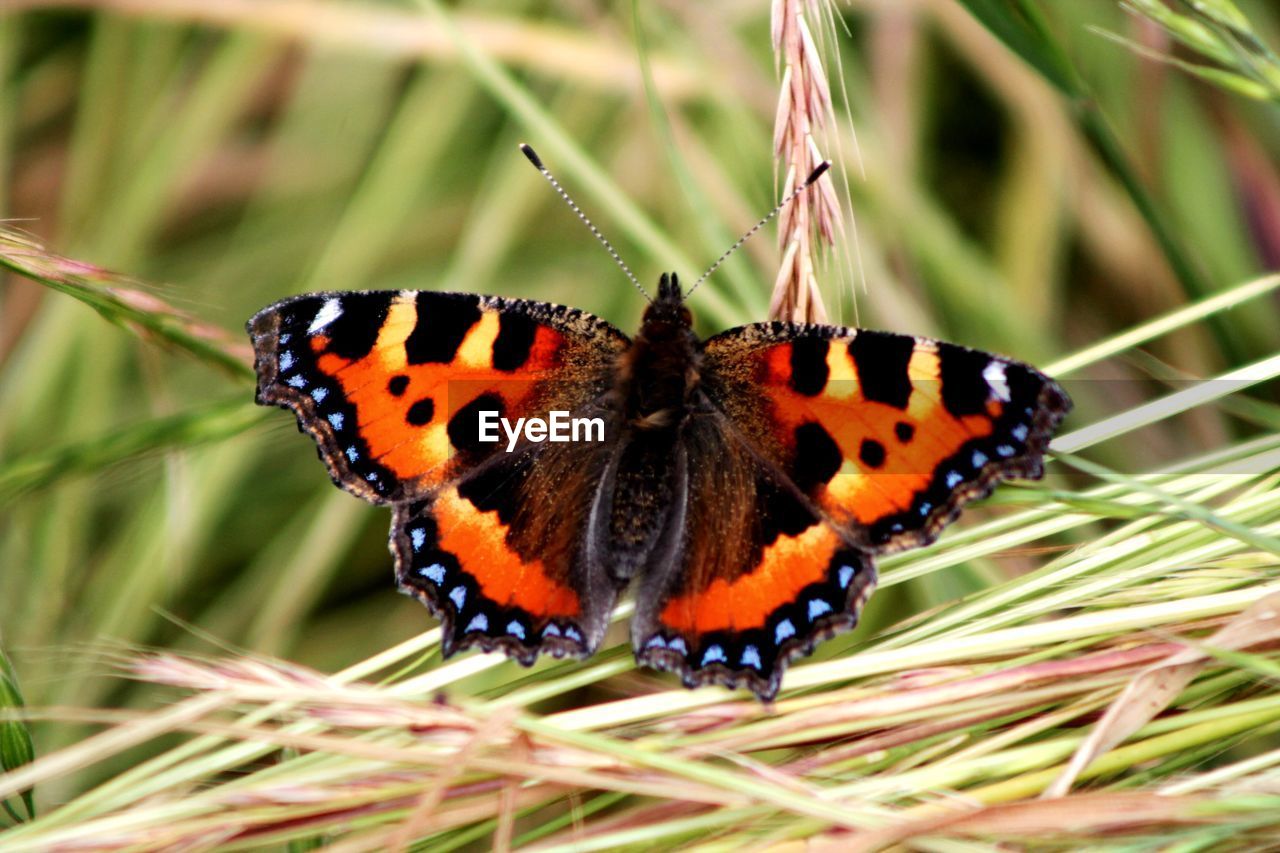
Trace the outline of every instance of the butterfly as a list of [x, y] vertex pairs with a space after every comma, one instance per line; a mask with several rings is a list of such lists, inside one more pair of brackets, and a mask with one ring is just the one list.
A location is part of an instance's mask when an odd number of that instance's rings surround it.
[[586, 658], [600, 648], [618, 595], [633, 585], [632, 649], [639, 663], [679, 674], [686, 685], [746, 686], [764, 701], [777, 695], [787, 662], [854, 624], [876, 584], [875, 557], [931, 542], [965, 505], [1008, 477], [1040, 478], [1049, 440], [1072, 403], [1055, 381], [1018, 361], [927, 338], [829, 325], [763, 321], [698, 339], [678, 277], [665, 273], [634, 337], [579, 309], [522, 299], [428, 291], [325, 292], [288, 298], [261, 311], [246, 324], [255, 349], [258, 403], [291, 409], [340, 488], [393, 510], [390, 542], [399, 589], [423, 602], [441, 619], [444, 656], [477, 646], [531, 665], [539, 654]]

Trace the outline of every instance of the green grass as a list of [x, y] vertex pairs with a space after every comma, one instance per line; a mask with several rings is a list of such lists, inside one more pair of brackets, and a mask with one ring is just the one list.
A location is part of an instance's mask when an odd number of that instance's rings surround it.
[[[810, 840], [860, 849], [989, 850], [999, 845], [1247, 849], [1279, 831], [1280, 707], [1275, 629], [1248, 608], [1280, 592], [1279, 267], [1280, 14], [1267, 2], [936, 0], [913, 17], [880, 3], [836, 7], [822, 35], [838, 115], [822, 145], [847, 182], [850, 230], [821, 272], [833, 321], [939, 336], [1032, 361], [1064, 381], [1077, 403], [1045, 482], [1006, 487], [927, 548], [888, 558], [862, 626], [789, 671], [777, 707], [634, 668], [621, 605], [604, 651], [588, 662], [543, 661], [528, 671], [492, 655], [441, 660], [433, 620], [394, 590], [384, 543], [389, 514], [336, 491], [286, 413], [254, 408], [243, 320], [266, 303], [304, 290], [413, 287], [467, 290], [574, 304], [630, 329], [642, 305], [624, 278], [514, 147], [529, 141], [647, 284], [669, 268], [694, 277], [777, 199], [779, 171], [770, 146], [776, 93], [767, 4], [327, 3], [316, 9], [176, 2], [125, 14], [24, 0], [0, 17], [0, 267], [0, 658], [0, 850], [107, 841], [133, 846], [478, 849], [507, 846], [584, 850], [681, 845], [735, 849]], [[1088, 767], [1064, 800], [1039, 800], [1129, 682], [1179, 649], [1184, 637], [1201, 653], [1189, 684]], [[701, 332], [763, 318], [779, 257], [763, 234], [696, 294]], [[1214, 634], [1233, 623], [1253, 640], [1215, 647]]]

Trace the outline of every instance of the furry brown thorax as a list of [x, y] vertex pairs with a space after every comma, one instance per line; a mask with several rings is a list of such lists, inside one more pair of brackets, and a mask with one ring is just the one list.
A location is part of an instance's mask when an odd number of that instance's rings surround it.
[[640, 329], [624, 357], [620, 374], [625, 390], [625, 411], [628, 421], [640, 429], [677, 428], [687, 414], [691, 398], [698, 386], [702, 345], [692, 328], [692, 315], [684, 303], [677, 274], [664, 274], [660, 278], [657, 298], [646, 308]]

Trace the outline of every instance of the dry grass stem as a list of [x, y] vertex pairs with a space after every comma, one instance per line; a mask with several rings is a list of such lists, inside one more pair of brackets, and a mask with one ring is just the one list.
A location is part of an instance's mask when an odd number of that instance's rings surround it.
[[[1180, 695], [1211, 659], [1208, 653], [1198, 648], [1182, 648], [1166, 659], [1145, 669], [1129, 683], [1080, 747], [1063, 773], [1045, 792], [1044, 797], [1061, 797], [1066, 795], [1079, 775], [1100, 755], [1122, 742], [1162, 711]], [[1272, 593], [1253, 605], [1202, 642], [1206, 648], [1234, 651], [1271, 643], [1280, 637], [1280, 593]]]

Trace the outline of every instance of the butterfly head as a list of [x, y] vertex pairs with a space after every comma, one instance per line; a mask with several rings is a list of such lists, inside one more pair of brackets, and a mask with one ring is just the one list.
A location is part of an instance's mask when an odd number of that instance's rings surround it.
[[644, 323], [646, 327], [661, 334], [661, 329], [670, 335], [686, 332], [692, 328], [692, 316], [685, 304], [678, 277], [675, 273], [663, 273], [659, 282], [657, 298], [651, 301], [644, 314]]

